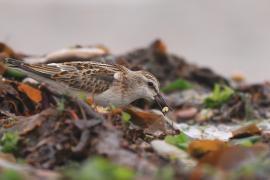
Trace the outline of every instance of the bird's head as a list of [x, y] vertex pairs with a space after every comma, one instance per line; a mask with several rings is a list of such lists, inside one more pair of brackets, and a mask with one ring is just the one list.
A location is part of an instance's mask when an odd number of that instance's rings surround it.
[[132, 71], [130, 74], [130, 82], [129, 80], [130, 86], [128, 86], [133, 88], [132, 91], [136, 92], [139, 98], [143, 98], [150, 101], [156, 101], [157, 103], [160, 107], [162, 109], [165, 107], [167, 107], [167, 104], [160, 93], [160, 86], [159, 82], [156, 77], [152, 74], [146, 71]]

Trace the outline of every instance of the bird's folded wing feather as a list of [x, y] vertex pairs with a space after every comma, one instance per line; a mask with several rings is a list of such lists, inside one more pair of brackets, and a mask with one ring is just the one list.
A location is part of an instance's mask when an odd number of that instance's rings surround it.
[[28, 64], [21, 61], [9, 59], [8, 63], [14, 66], [11, 67], [19, 68], [32, 73], [64, 83], [71, 87], [76, 89], [80, 89], [86, 91], [90, 93], [97, 94], [101, 93], [107, 90], [111, 86], [114, 81], [114, 74], [119, 70], [116, 65], [111, 65], [94, 62], [69, 62], [63, 63], [41, 64]]
[[[81, 89], [94, 94], [98, 94], [103, 92], [107, 90], [112, 84], [115, 79], [114, 80], [114, 75], [117, 69], [116, 70], [112, 64], [110, 68], [106, 65], [93, 63], [77, 63], [73, 62], [75, 63], [65, 63], [60, 65], [59, 67], [60, 67], [62, 71], [54, 74], [51, 78], [57, 81], [61, 81], [65, 83], [74, 88], [76, 88]], [[76, 68], [73, 70], [67, 70], [68, 65]]]

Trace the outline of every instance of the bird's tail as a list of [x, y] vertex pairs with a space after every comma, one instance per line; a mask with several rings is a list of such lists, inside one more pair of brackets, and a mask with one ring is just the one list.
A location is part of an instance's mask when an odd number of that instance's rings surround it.
[[41, 72], [37, 71], [34, 69], [33, 69], [31, 65], [26, 63], [21, 60], [18, 60], [10, 58], [5, 58], [5, 60], [4, 61], [7, 66], [13, 69], [17, 70], [34, 79], [40, 82], [43, 82], [50, 85], [49, 88], [58, 93], [63, 94], [72, 93], [73, 91], [69, 89], [68, 90], [68, 86], [50, 79], [50, 76]]
[[6, 64], [10, 67], [16, 67], [21, 68], [25, 63], [21, 60], [19, 60], [11, 58], [5, 58], [4, 63], [5, 61], [5, 65]]
[[33, 74], [33, 73], [43, 77], [50, 78], [54, 75], [61, 71], [62, 70], [58, 67], [55, 67], [44, 64], [29, 64], [21, 60], [18, 60], [10, 58], [6, 58], [5, 61], [6, 65], [11, 68], [21, 71], [24, 73], [29, 74], [29, 73]]

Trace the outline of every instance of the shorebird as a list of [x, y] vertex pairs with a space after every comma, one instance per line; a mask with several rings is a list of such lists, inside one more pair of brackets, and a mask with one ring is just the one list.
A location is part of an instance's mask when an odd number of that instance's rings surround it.
[[[133, 71], [119, 64], [107, 64], [90, 61], [79, 61], [59, 63], [43, 64], [29, 64], [19, 60], [9, 58], [5, 58], [5, 63], [10, 67], [22, 71], [31, 77], [33, 74], [59, 82], [66, 84], [70, 88], [76, 90], [85, 92], [92, 97], [95, 104], [103, 106], [113, 105], [118, 107], [122, 107], [127, 105], [138, 99], [155, 100], [162, 110], [166, 112], [168, 108], [160, 93], [159, 82], [154, 75], [146, 71]], [[37, 77], [36, 80], [40, 81]]]

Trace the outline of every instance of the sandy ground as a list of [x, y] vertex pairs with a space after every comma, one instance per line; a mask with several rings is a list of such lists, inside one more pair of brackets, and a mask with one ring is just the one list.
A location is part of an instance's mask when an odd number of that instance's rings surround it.
[[201, 65], [207, 65], [227, 76], [239, 71], [244, 73], [250, 81], [259, 81], [270, 80], [270, 73], [269, 69], [270, 61], [270, 1], [264, 0], [259, 1], [255, 0], [206, 0], [202, 1], [190, 0], [173, 0], [169, 1], [161, 0], [116, 0], [112, 1], [104, 0], [89, 1], [85, 0], [22, 0], [0, 0], [0, 41], [4, 41], [17, 50], [28, 53], [41, 54], [76, 44], [92, 44], [103, 43], [116, 53], [125, 52], [130, 49], [146, 45], [154, 39], [158, 37], [162, 39], [167, 43], [170, 50], [176, 54], [185, 56], [189, 60]]

